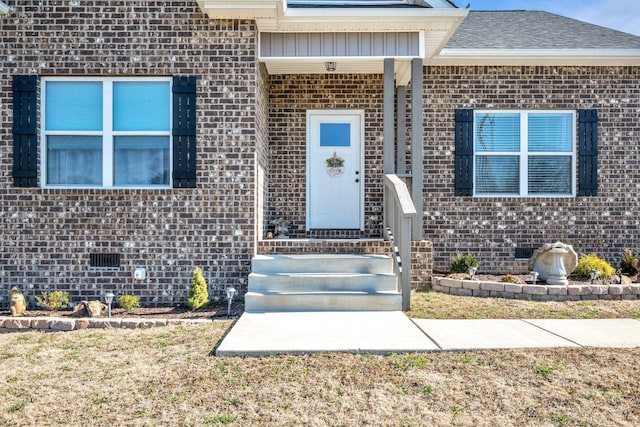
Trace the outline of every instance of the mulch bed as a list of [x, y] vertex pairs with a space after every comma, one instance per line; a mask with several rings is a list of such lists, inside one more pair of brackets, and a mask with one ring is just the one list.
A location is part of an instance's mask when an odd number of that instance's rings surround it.
[[[502, 275], [482, 274], [476, 274], [473, 280], [497, 282], [501, 282], [503, 277], [507, 276], [506, 274]], [[574, 285], [586, 285], [591, 284], [591, 280], [587, 278], [575, 276], [568, 276], [569, 286]], [[511, 276], [516, 278], [520, 284], [532, 284], [531, 276], [528, 274], [512, 274]], [[442, 276], [457, 279], [467, 280], [470, 279], [469, 274], [463, 273], [453, 273], [451, 274], [443, 273]], [[609, 285], [617, 283], [612, 277], [608, 279], [597, 279], [594, 284], [597, 285]], [[547, 284], [543, 281], [539, 279], [535, 284], [542, 285]], [[637, 283], [635, 279], [633, 283]]]
[[[135, 308], [132, 312], [127, 312], [123, 309], [119, 308], [112, 308], [112, 317], [123, 318], [137, 318], [150, 319], [154, 318], [171, 319], [202, 319], [227, 318], [227, 302], [216, 304], [204, 309], [196, 310], [191, 310], [187, 307], [182, 306], [166, 307], [145, 307]], [[27, 310], [24, 316], [29, 317], [43, 317], [47, 316], [64, 317], [72, 317], [72, 310], [62, 310], [53, 312], [46, 310], [36, 310]], [[233, 302], [231, 309], [231, 317], [238, 317], [244, 312], [244, 302], [239, 300]], [[11, 316], [10, 310], [0, 310], [0, 316]]]

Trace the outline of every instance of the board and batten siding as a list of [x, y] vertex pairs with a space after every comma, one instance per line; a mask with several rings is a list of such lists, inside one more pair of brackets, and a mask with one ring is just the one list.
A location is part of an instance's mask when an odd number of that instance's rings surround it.
[[365, 32], [363, 33], [260, 33], [260, 57], [265, 58], [293, 57], [420, 57], [420, 32], [402, 32], [380, 33]]

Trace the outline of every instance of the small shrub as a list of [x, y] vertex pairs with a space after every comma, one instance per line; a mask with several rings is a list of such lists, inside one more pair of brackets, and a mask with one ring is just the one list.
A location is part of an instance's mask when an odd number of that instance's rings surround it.
[[631, 249], [625, 249], [621, 256], [621, 262], [620, 267], [622, 274], [630, 276], [640, 274], [640, 255], [635, 255]]
[[69, 296], [68, 292], [62, 291], [54, 291], [49, 293], [45, 292], [42, 292], [42, 296], [35, 296], [36, 301], [44, 306], [51, 311], [56, 311], [68, 307], [69, 301]]
[[450, 273], [468, 273], [469, 267], [478, 267], [478, 261], [474, 255], [470, 253], [464, 255], [458, 252], [452, 259], [450, 265]]
[[140, 303], [138, 297], [134, 295], [121, 295], [118, 299], [118, 305], [122, 308], [127, 312], [131, 312], [135, 308], [140, 307]]
[[200, 267], [195, 267], [193, 271], [187, 302], [189, 306], [193, 311], [207, 306], [209, 302], [209, 297], [207, 288], [207, 284], [204, 278]]
[[511, 283], [515, 284], [520, 283], [520, 282], [519, 278], [513, 275], [509, 274], [507, 275], [502, 277], [501, 280], [502, 283]]
[[615, 274], [615, 269], [608, 263], [604, 260], [599, 258], [594, 254], [584, 254], [580, 256], [578, 264], [573, 273], [574, 275], [582, 277], [589, 278], [592, 270], [599, 270], [599, 277], [604, 278], [608, 278]]

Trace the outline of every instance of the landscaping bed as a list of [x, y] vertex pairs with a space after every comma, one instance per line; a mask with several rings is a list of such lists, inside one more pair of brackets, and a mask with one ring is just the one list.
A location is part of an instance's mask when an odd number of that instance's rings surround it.
[[489, 297], [543, 301], [573, 301], [598, 299], [613, 300], [636, 300], [640, 298], [640, 284], [636, 283], [626, 284], [607, 284], [603, 282], [596, 282], [592, 284], [590, 280], [571, 280], [567, 286], [557, 285], [549, 285], [540, 282], [534, 283], [525, 279], [526, 276], [510, 276], [516, 283], [502, 281], [500, 276], [476, 276], [473, 280], [466, 278], [462, 274], [449, 277], [433, 277], [433, 290], [439, 292], [455, 295], [466, 296]]
[[[13, 332], [30, 330], [47, 331], [67, 331], [91, 328], [121, 328], [134, 329], [173, 325], [180, 325], [207, 322], [218, 320], [227, 319], [227, 304], [220, 303], [203, 309], [193, 310], [183, 306], [171, 307], [139, 307], [127, 312], [122, 308], [113, 308], [110, 320], [106, 316], [100, 317], [75, 316], [71, 310], [50, 311], [46, 310], [28, 310], [23, 316], [12, 316], [8, 310], [0, 312], [0, 332]], [[231, 319], [240, 316], [245, 308], [242, 301], [234, 301], [231, 312]]]

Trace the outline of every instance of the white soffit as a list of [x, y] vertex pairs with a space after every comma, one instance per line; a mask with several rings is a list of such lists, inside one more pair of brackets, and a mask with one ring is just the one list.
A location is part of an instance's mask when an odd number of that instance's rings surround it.
[[0, 1], [0, 15], [3, 15], [8, 13], [10, 9], [9, 6], [2, 1]]

